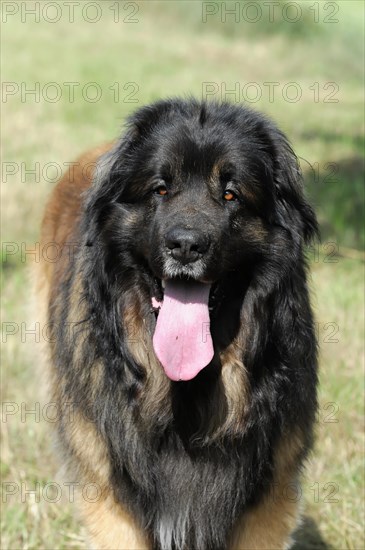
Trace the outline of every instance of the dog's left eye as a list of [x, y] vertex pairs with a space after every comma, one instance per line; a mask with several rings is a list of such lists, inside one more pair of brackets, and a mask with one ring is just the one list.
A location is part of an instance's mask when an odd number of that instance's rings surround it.
[[224, 191], [223, 197], [225, 201], [233, 201], [238, 199], [237, 195], [232, 191], [228, 189]]
[[166, 186], [164, 185], [160, 185], [154, 189], [154, 192], [156, 195], [163, 196], [167, 195], [168, 192]]

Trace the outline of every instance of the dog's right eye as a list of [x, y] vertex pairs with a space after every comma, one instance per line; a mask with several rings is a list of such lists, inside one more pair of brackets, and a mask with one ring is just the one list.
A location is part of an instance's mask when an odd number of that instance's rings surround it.
[[163, 196], [167, 195], [168, 191], [167, 192], [167, 187], [164, 185], [158, 185], [154, 190], [154, 194], [161, 196]]

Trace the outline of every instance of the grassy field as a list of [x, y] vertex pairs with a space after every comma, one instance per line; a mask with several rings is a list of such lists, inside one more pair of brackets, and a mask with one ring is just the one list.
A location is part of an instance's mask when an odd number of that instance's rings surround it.
[[36, 242], [44, 203], [60, 171], [83, 150], [118, 136], [124, 117], [140, 105], [160, 97], [191, 94], [246, 103], [272, 116], [289, 136], [300, 159], [308, 189], [322, 226], [322, 243], [311, 250], [313, 300], [321, 346], [321, 384], [316, 447], [304, 477], [302, 499], [305, 505], [305, 520], [297, 538], [296, 549], [364, 549], [364, 513], [363, 336], [364, 332], [363, 195], [363, 33], [362, 2], [345, 2], [295, 2], [301, 11], [288, 11], [288, 2], [281, 2], [272, 14], [267, 3], [259, 3], [260, 13], [241, 1], [236, 15], [222, 13], [236, 2], [98, 2], [99, 10], [82, 1], [73, 10], [60, 1], [58, 11], [42, 2], [34, 16], [27, 12], [35, 2], [3, 2], [2, 64], [3, 92], [2, 104], [2, 292], [2, 460], [1, 549], [53, 549], [86, 548], [65, 487], [59, 481], [51, 445], [52, 412], [43, 408], [40, 395], [42, 380], [34, 341], [43, 335], [27, 333], [37, 321], [37, 305], [30, 306], [30, 270], [37, 258]]

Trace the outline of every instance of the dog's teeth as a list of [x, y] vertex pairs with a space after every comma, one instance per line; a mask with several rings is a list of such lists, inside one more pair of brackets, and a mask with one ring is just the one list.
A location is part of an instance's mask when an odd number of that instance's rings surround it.
[[161, 284], [163, 289], [165, 289], [165, 281], [163, 280], [162, 279]]

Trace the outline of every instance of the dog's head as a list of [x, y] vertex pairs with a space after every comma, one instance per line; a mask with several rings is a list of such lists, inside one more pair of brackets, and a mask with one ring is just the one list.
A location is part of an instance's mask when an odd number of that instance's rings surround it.
[[[156, 307], [161, 306], [154, 340], [156, 352], [171, 379], [189, 379], [210, 361], [214, 343], [200, 348], [193, 341], [197, 327], [209, 321], [208, 307], [212, 304], [212, 296], [232, 279], [244, 282], [261, 278], [261, 284], [273, 287], [294, 268], [302, 253], [302, 243], [311, 239], [317, 228], [315, 217], [303, 194], [300, 171], [294, 154], [284, 135], [265, 117], [246, 108], [229, 104], [203, 103], [193, 100], [167, 100], [143, 108], [130, 118], [125, 136], [101, 162], [101, 167], [87, 202], [89, 212], [97, 207], [98, 216], [94, 218], [94, 234], [105, 249], [106, 270], [112, 279], [135, 270], [142, 271], [150, 282], [150, 293]], [[175, 345], [171, 350], [171, 330], [176, 340]], [[193, 358], [198, 354], [202, 358], [196, 363]], [[182, 363], [193, 365], [184, 370]]]

